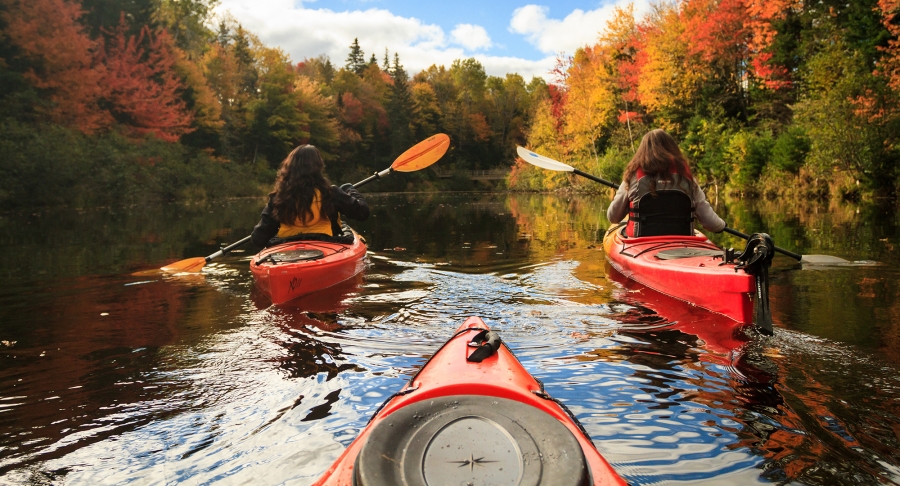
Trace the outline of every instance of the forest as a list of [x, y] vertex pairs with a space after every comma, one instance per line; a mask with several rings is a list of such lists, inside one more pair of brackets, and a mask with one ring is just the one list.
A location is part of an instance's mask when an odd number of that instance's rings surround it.
[[[620, 8], [606, 25], [597, 25], [597, 42], [560, 57], [545, 79], [489, 75], [474, 57], [410, 74], [390, 47], [349, 45], [345, 61], [321, 56], [292, 61], [280, 48], [267, 46], [229, 15], [214, 15], [215, 0], [0, 0], [0, 208], [52, 205], [89, 206], [260, 195], [269, 190], [278, 164], [296, 144], [312, 143], [321, 149], [333, 182], [353, 182], [386, 167], [407, 148], [437, 131], [451, 135], [451, 149], [439, 165], [444, 179], [427, 170], [381, 181], [378, 190], [463, 190], [493, 188], [533, 191], [601, 189], [515, 160], [515, 145], [522, 145], [596, 175], [617, 180], [644, 132], [660, 126], [677, 137], [706, 191], [772, 199], [895, 200], [900, 179], [898, 158], [900, 71], [900, 0], [821, 1], [781, 0], [685, 0], [657, 2], [645, 15], [636, 15], [633, 6]], [[468, 180], [466, 170], [512, 168], [508, 180], [489, 186]]]
[[[898, 159], [900, 72], [900, 3], [896, 0], [820, 1], [784, 0], [683, 0], [655, 4], [648, 15], [636, 19], [633, 7], [621, 8], [601, 31], [596, 43], [558, 60], [548, 98], [538, 102], [528, 134], [529, 148], [584, 170], [618, 181], [643, 133], [653, 128], [663, 128], [675, 135], [692, 164], [694, 174], [708, 192], [786, 200], [895, 200], [900, 174]], [[547, 189], [570, 184], [559, 175], [525, 166], [520, 160], [511, 178], [511, 188]]]

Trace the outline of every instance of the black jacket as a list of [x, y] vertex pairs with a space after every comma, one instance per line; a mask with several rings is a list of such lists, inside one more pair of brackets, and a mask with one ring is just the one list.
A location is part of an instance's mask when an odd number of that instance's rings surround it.
[[[338, 223], [338, 214], [349, 219], [364, 221], [369, 217], [369, 208], [359, 191], [352, 187], [348, 187], [346, 191], [334, 185], [331, 188], [333, 211], [327, 215], [331, 222], [333, 236], [338, 237], [344, 232]], [[258, 247], [262, 248], [270, 245], [270, 240], [276, 236], [281, 224], [272, 216], [273, 206], [273, 197], [271, 196], [261, 215], [259, 223], [255, 226], [251, 235], [251, 241]], [[302, 235], [298, 235], [290, 239], [304, 239]], [[322, 235], [315, 235], [313, 239], [322, 239]]]

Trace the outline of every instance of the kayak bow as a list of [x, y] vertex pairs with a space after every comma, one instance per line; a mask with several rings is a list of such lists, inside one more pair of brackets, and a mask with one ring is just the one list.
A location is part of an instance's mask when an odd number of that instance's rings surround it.
[[597, 450], [580, 424], [564, 406], [544, 393], [542, 384], [530, 375], [501, 341], [478, 317], [469, 317], [453, 336], [419, 371], [402, 390], [386, 401], [357, 438], [315, 484], [348, 486], [397, 485], [419, 486], [452, 484], [493, 485], [622, 485], [626, 484]]

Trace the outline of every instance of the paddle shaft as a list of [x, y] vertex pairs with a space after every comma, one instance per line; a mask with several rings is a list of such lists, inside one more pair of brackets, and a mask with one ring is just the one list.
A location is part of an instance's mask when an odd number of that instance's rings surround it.
[[357, 188], [370, 182], [379, 179], [384, 176], [389, 174], [393, 171], [393, 167], [384, 170], [380, 172], [377, 172], [371, 176], [353, 185], [353, 186]]
[[[618, 186], [611, 182], [592, 175], [581, 171], [577, 169], [573, 169], [573, 173], [608, 186], [612, 188], [618, 188]], [[722, 230], [725, 232], [749, 241], [750, 236], [746, 234], [728, 227], [727, 226]], [[775, 250], [785, 255], [793, 258], [799, 261], [802, 259], [802, 256], [779, 247], [775, 246]]]
[[612, 182], [606, 180], [587, 173], [581, 171], [577, 169], [573, 169], [573, 173], [589, 179], [594, 181], [608, 186], [614, 189], [618, 189], [619, 185], [615, 184]]
[[245, 244], [251, 240], [251, 236], [250, 235], [236, 242], [231, 244], [204, 258], [207, 263], [213, 259], [223, 255]]

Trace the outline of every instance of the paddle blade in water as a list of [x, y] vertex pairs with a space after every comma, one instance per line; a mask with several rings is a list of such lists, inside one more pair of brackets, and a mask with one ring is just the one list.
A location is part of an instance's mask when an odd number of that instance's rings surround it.
[[435, 163], [445, 154], [449, 147], [450, 143], [450, 139], [448, 135], [444, 134], [436, 134], [410, 148], [398, 157], [394, 162], [391, 167], [394, 171], [405, 172], [410, 172], [419, 170], [427, 167]]
[[522, 159], [531, 164], [548, 170], [572, 172], [574, 168], [568, 165], [541, 155], [535, 153], [523, 147], [519, 146], [517, 149], [517, 153]]
[[206, 263], [206, 257], [196, 257], [193, 258], [182, 260], [163, 267], [161, 269], [162, 271], [172, 273], [195, 273], [200, 272]]
[[802, 255], [802, 259], [800, 261], [804, 268], [817, 269], [831, 267], [862, 266], [880, 266], [879, 262], [867, 260], [851, 261], [838, 257], [827, 255]]

